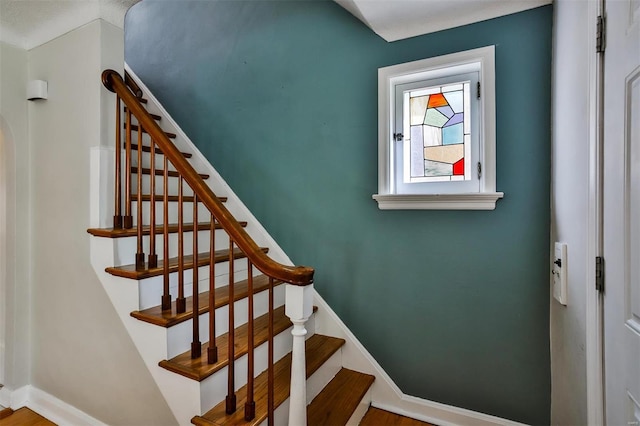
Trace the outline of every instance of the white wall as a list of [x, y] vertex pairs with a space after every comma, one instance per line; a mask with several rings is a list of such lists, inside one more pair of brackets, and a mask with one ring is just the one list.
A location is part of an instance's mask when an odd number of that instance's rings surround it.
[[91, 267], [89, 256], [89, 237], [85, 230], [89, 227], [89, 159], [91, 147], [106, 144], [107, 133], [101, 125], [102, 117], [109, 114], [102, 99], [106, 92], [101, 83], [100, 77], [103, 67], [123, 69], [123, 31], [103, 21], [97, 20], [29, 51], [29, 78], [47, 80], [49, 85], [49, 100], [29, 104], [29, 135], [31, 146], [32, 214], [32, 359], [31, 384], [110, 425], [168, 425], [176, 422]]
[[590, 98], [592, 83], [590, 74], [593, 42], [591, 35], [596, 21], [590, 17], [591, 4], [570, 0], [557, 0], [554, 4], [554, 17], [552, 119], [552, 240], [567, 243], [568, 262], [561, 266], [568, 268], [568, 302], [566, 307], [561, 305], [551, 297], [551, 319], [550, 324], [552, 388], [551, 420], [553, 425], [588, 425], [587, 397], [586, 316], [587, 286], [591, 286], [589, 269], [595, 265], [592, 252], [594, 233], [589, 221], [590, 143], [590, 127], [593, 122], [590, 111]]
[[26, 93], [27, 59], [27, 51], [0, 42], [0, 196], [3, 200], [5, 207], [0, 206], [0, 235], [0, 261], [0, 352], [4, 341], [5, 350], [0, 356], [0, 383], [11, 389], [16, 389], [29, 383], [29, 314], [30, 310], [29, 299], [30, 284], [29, 279], [29, 214], [30, 209], [29, 192], [29, 154]]

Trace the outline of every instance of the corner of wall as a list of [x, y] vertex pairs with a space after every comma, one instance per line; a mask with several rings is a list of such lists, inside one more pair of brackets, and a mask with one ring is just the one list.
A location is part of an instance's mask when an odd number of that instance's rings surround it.
[[18, 388], [29, 383], [30, 377], [30, 340], [29, 336], [30, 322], [30, 280], [28, 264], [30, 248], [29, 238], [22, 238], [30, 233], [29, 215], [24, 213], [30, 210], [29, 168], [30, 164], [27, 103], [26, 97], [27, 51], [0, 41], [0, 127], [2, 150], [2, 162], [0, 183], [5, 203], [0, 215], [3, 219], [0, 231], [3, 235], [0, 239], [4, 245], [0, 250], [2, 259], [0, 283], [0, 312], [4, 334], [0, 331], [0, 351], [3, 344], [4, 351], [0, 356], [0, 382], [12, 388]]

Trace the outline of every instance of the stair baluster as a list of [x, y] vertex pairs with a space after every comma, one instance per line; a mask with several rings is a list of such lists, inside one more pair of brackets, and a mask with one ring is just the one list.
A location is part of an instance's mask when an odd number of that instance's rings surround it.
[[[148, 267], [153, 268], [157, 267], [156, 240], [156, 203], [155, 196], [156, 192], [155, 165], [155, 141], [151, 137], [150, 146], [150, 168], [151, 172], [150, 177], [150, 229], [149, 245]], [[141, 209], [141, 203], [139, 203], [137, 208]], [[143, 150], [139, 149], [139, 153]]]
[[235, 330], [234, 311], [235, 300], [234, 289], [235, 278], [234, 277], [234, 241], [229, 237], [229, 289], [228, 298], [229, 302], [228, 307], [228, 327], [229, 331], [228, 336], [228, 358], [229, 362], [228, 367], [228, 386], [226, 400], [226, 410], [227, 414], [233, 414], [236, 410], [235, 377], [235, 363], [232, 361], [235, 360], [235, 338], [233, 330]]
[[192, 328], [193, 334], [193, 338], [191, 346], [191, 358], [193, 359], [201, 357], [201, 343], [199, 339], [199, 294], [198, 265], [197, 261], [199, 252], [198, 247], [198, 202], [197, 195], [194, 191], [193, 200], [193, 250], [194, 264], [192, 270], [193, 274], [192, 295], [192, 315], [193, 323]]
[[115, 152], [115, 167], [114, 186], [115, 190], [114, 209], [115, 211], [113, 219], [113, 225], [114, 229], [121, 229], [123, 225], [122, 220], [122, 207], [121, 203], [122, 197], [122, 183], [121, 179], [122, 171], [121, 160], [122, 162], [121, 153], [121, 145], [122, 141], [121, 134], [121, 101], [120, 96], [116, 95], [116, 128], [115, 145], [116, 143]]
[[[135, 265], [137, 270], [141, 270], [145, 268], [145, 256], [143, 246], [143, 223], [142, 216], [143, 218], [142, 197], [142, 179], [143, 181], [142, 172], [142, 127], [139, 123], [138, 128], [138, 142], [137, 159], [137, 224], [136, 222], [137, 230], [137, 248]], [[153, 170], [150, 174], [153, 175]]]
[[171, 299], [169, 273], [169, 237], [168, 202], [168, 158], [164, 155], [163, 166], [163, 293], [161, 301], [162, 305], [162, 310], [167, 310], [171, 309]]
[[[184, 295], [184, 229], [183, 206], [184, 201], [183, 194], [183, 180], [181, 176], [178, 180], [178, 257], [178, 294], [176, 300], [176, 307], [177, 313], [184, 313], [186, 310], [186, 299]], [[197, 264], [197, 257], [193, 256], [194, 264], [194, 268]]]
[[268, 301], [268, 376], [267, 421], [269, 426], [273, 426], [275, 424], [274, 419], [274, 345], [273, 339], [274, 335], [274, 317], [273, 313], [274, 307], [274, 279], [269, 276]]
[[255, 417], [254, 384], [254, 301], [253, 278], [252, 264], [250, 260], [247, 260], [248, 266], [248, 289], [247, 293], [248, 309], [248, 321], [247, 325], [248, 329], [248, 335], [247, 339], [248, 345], [248, 353], [247, 360], [248, 364], [247, 381], [247, 395], [245, 405], [245, 420], [250, 421]]
[[211, 214], [210, 231], [210, 255], [209, 278], [209, 340], [207, 352], [208, 364], [215, 364], [218, 360], [218, 356], [215, 338], [215, 234], [216, 224], [214, 216]]
[[127, 109], [126, 113], [125, 134], [126, 139], [125, 160], [125, 215], [123, 219], [123, 227], [130, 230], [133, 226], [132, 209], [132, 203], [131, 196], [132, 192], [131, 154], [131, 113], [129, 109]]

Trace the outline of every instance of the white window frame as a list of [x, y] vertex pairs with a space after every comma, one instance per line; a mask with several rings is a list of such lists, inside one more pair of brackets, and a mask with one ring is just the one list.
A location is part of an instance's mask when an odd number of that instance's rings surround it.
[[[501, 192], [496, 192], [495, 181], [496, 174], [495, 147], [496, 132], [495, 123], [495, 46], [489, 46], [481, 48], [380, 68], [378, 72], [378, 116], [379, 150], [378, 175], [378, 194], [372, 195], [381, 210], [394, 209], [484, 210], [493, 210], [498, 199], [505, 195]], [[402, 124], [395, 124], [395, 86], [411, 82], [432, 79], [458, 74], [462, 71], [474, 71], [479, 69], [480, 74], [479, 79], [481, 88], [480, 119], [479, 125], [480, 133], [479, 160], [482, 166], [482, 170], [478, 192], [461, 193], [447, 192], [446, 188], [436, 193], [412, 194], [396, 193], [392, 184], [393, 176], [393, 153], [395, 128], [401, 129]]]

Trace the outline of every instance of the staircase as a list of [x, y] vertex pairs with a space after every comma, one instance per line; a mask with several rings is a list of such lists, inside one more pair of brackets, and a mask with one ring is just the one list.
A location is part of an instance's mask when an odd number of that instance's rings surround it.
[[93, 164], [100, 167], [100, 204], [114, 209], [112, 226], [90, 229], [93, 266], [147, 366], [180, 424], [211, 425], [255, 425], [259, 424], [322, 425], [358, 424], [368, 407], [373, 376], [342, 368], [341, 353], [345, 340], [314, 333], [313, 268], [288, 266], [278, 253], [272, 254], [268, 242], [247, 218], [236, 218], [226, 206], [230, 199], [212, 192], [208, 174], [198, 173], [192, 165], [198, 165], [194, 153], [175, 144], [176, 134], [161, 129], [162, 115], [148, 113], [141, 89], [127, 74], [123, 79], [115, 70], [103, 72], [103, 84], [115, 94], [115, 153], [103, 150]]

